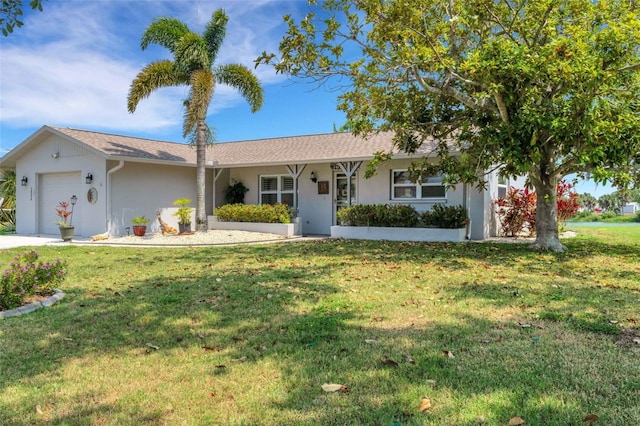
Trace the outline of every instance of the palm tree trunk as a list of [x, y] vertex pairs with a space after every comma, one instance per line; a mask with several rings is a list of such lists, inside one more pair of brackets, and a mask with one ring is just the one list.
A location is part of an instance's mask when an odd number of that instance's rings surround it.
[[197, 124], [196, 146], [197, 162], [197, 171], [196, 182], [197, 186], [196, 199], [196, 232], [206, 232], [208, 228], [207, 224], [205, 206], [205, 186], [206, 172], [205, 168], [206, 160], [206, 130], [204, 121], [200, 120]]

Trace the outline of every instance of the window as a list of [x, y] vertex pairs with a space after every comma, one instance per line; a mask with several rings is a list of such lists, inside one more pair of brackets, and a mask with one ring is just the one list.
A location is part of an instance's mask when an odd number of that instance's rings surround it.
[[282, 203], [293, 207], [294, 195], [294, 182], [292, 177], [287, 175], [274, 175], [270, 176], [260, 176], [260, 204], [271, 204]]
[[423, 177], [421, 183], [415, 183], [410, 180], [407, 170], [393, 170], [391, 180], [391, 198], [395, 200], [417, 200], [442, 199], [446, 198], [446, 191], [443, 182], [442, 176], [437, 176]]
[[508, 185], [508, 181], [506, 177], [502, 176], [498, 176], [498, 198], [506, 197], [507, 193]]

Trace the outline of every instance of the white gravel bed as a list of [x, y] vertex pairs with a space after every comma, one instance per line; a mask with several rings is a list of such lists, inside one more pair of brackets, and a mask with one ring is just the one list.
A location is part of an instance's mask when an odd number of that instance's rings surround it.
[[235, 244], [246, 243], [259, 243], [283, 241], [298, 238], [300, 237], [288, 237], [275, 234], [241, 231], [209, 230], [205, 232], [197, 232], [187, 235], [162, 235], [161, 233], [147, 234], [142, 237], [132, 235], [128, 236], [112, 237], [106, 240], [94, 241], [89, 244], [103, 244], [107, 245], [111, 244], [134, 245], [165, 245], [174, 246]]

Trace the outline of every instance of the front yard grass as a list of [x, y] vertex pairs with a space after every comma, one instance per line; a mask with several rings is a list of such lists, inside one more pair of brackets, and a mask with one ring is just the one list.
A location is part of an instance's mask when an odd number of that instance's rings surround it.
[[[587, 414], [596, 414], [603, 425], [640, 425], [640, 227], [626, 227], [623, 234], [607, 229], [580, 228], [578, 237], [564, 241], [570, 250], [565, 254], [533, 253], [525, 245], [489, 243], [439, 244], [341, 241], [324, 241], [271, 245], [200, 248], [139, 248], [82, 246], [37, 248], [41, 258], [50, 261], [60, 258], [69, 262], [69, 274], [62, 288], [68, 295], [56, 306], [0, 322], [0, 425], [62, 424], [311, 425], [505, 425], [517, 415], [529, 425], [580, 425]], [[0, 269], [4, 268], [21, 249], [0, 251]], [[324, 383], [346, 385], [340, 392], [323, 392]], [[430, 407], [419, 412], [422, 399], [429, 399]]]

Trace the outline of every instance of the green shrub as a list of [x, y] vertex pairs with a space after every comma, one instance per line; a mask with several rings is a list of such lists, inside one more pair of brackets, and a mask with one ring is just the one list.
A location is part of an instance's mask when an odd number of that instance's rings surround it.
[[571, 219], [572, 222], [586, 222], [597, 221], [597, 215], [594, 213], [590, 211], [585, 210], [578, 213], [572, 218]]
[[292, 210], [287, 204], [276, 204], [272, 205], [268, 204], [255, 205], [251, 204], [227, 204], [215, 209], [214, 214], [219, 222], [242, 222], [265, 223], [291, 223]]
[[225, 202], [228, 204], [244, 204], [245, 195], [249, 190], [241, 181], [233, 180], [225, 191]]
[[65, 264], [59, 260], [53, 263], [38, 262], [38, 253], [34, 251], [30, 251], [16, 256], [9, 266], [0, 277], [0, 309], [12, 309], [24, 305], [27, 298], [31, 296], [40, 295], [48, 295], [53, 294], [55, 287], [64, 279], [65, 273]]
[[638, 212], [634, 220], [636, 222], [640, 222], [640, 212]]
[[408, 205], [400, 205], [378, 204], [375, 205], [364, 204], [356, 205], [342, 209], [337, 212], [337, 218], [339, 223], [346, 226], [362, 226], [385, 227], [417, 227], [419, 220], [419, 215], [413, 207]]
[[617, 215], [615, 211], [607, 210], [608, 211], [604, 211], [600, 216], [601, 220], [613, 218], [617, 216]]
[[435, 204], [431, 211], [424, 212], [421, 216], [421, 223], [426, 227], [455, 229], [464, 227], [468, 222], [468, 218], [466, 210], [463, 206], [459, 205], [453, 206], [446, 206], [442, 204]]

